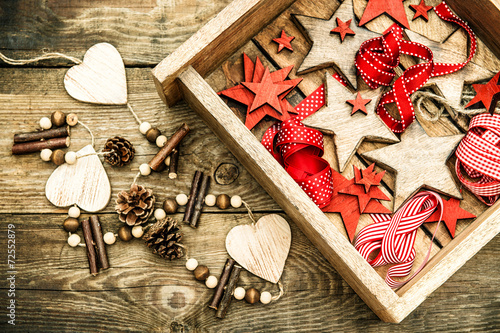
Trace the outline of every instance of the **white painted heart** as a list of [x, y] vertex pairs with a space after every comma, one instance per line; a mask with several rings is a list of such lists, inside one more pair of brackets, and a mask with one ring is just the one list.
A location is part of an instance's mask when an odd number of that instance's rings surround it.
[[278, 215], [273, 214], [264, 216], [254, 225], [245, 225], [237, 226], [230, 230], [226, 238], [226, 250], [233, 259], [250, 272], [264, 279], [273, 283], [277, 283], [281, 277], [289, 251], [291, 242], [291, 231], [289, 225], [285, 219]]
[[47, 199], [53, 204], [58, 207], [67, 207], [76, 204], [82, 209], [89, 212], [96, 212], [107, 206], [111, 196], [111, 186], [105, 170], [99, 158], [95, 153], [94, 147], [88, 145], [77, 152], [77, 156], [82, 156], [90, 154], [95, 154], [78, 158], [76, 163], [72, 165], [66, 163], [58, 167], [49, 178], [46, 184], [45, 191]]
[[73, 98], [85, 102], [98, 104], [115, 105], [120, 105], [127, 104], [127, 89], [126, 76], [124, 64], [121, 56], [114, 46], [108, 43], [98, 43], [89, 48], [84, 57], [82, 64], [73, 67], [68, 70], [64, 79], [64, 84], [67, 91]]

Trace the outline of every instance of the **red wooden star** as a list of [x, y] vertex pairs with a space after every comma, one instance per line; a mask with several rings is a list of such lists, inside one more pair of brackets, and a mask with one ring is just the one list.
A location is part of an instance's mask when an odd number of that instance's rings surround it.
[[369, 191], [371, 186], [376, 186], [380, 185], [380, 183], [386, 171], [384, 170], [378, 174], [374, 169], [375, 163], [374, 163], [368, 167], [361, 172], [355, 167], [355, 183], [361, 185], [365, 186], [365, 193]]
[[252, 82], [243, 82], [242, 85], [244, 86], [255, 94], [255, 97], [252, 103], [250, 111], [251, 112], [264, 105], [267, 104], [269, 105], [277, 111], [283, 114], [278, 96], [285, 92], [289, 90], [289, 85], [281, 85], [273, 83], [271, 78], [270, 73], [268, 68], [266, 68], [261, 82], [256, 83]]
[[[453, 239], [455, 235], [456, 225], [458, 219], [462, 219], [475, 218], [475, 215], [459, 207], [460, 203], [460, 200], [453, 198], [451, 198], [448, 200], [443, 199], [443, 212], [441, 220], [442, 222], [443, 220], [451, 235]], [[425, 222], [438, 222], [441, 214], [441, 212], [438, 208]]]
[[476, 96], [464, 107], [467, 108], [478, 103], [482, 103], [487, 110], [493, 115], [498, 100], [500, 97], [500, 87], [499, 83], [500, 75], [500, 71], [486, 84], [473, 84], [473, 87], [476, 92]]
[[415, 14], [412, 20], [414, 20], [418, 18], [419, 17], [421, 17], [427, 21], [429, 20], [428, 16], [428, 12], [433, 9], [433, 6], [428, 6], [425, 4], [425, 0], [421, 0], [419, 4], [420, 5], [410, 5], [410, 8], [415, 11]]
[[[385, 207], [377, 200], [371, 200], [374, 199], [389, 200], [378, 187], [371, 187], [368, 193], [365, 193], [364, 186], [355, 184], [355, 178], [348, 180], [339, 173], [332, 169], [332, 174], [334, 191], [331, 202], [321, 210], [325, 212], [333, 212], [340, 213], [350, 240], [352, 242], [354, 238], [359, 219], [362, 213], [391, 213], [391, 211]], [[355, 168], [355, 173], [360, 171]]]
[[346, 100], [347, 103], [353, 106], [353, 111], [352, 109], [351, 115], [355, 114], [358, 111], [360, 111], [364, 113], [365, 114], [367, 114], [366, 105], [372, 100], [370, 99], [364, 99], [362, 98], [360, 93], [358, 92], [355, 100]]
[[343, 22], [340, 18], [336, 17], [337, 27], [331, 30], [331, 33], [338, 33], [340, 36], [342, 42], [343, 42], [346, 35], [348, 34], [354, 36], [355, 32], [349, 28], [352, 19], [347, 20], [349, 21]]
[[359, 26], [362, 26], [368, 22], [381, 15], [385, 13], [390, 16], [396, 21], [405, 27], [409, 29], [409, 25], [404, 8], [403, 3], [401, 3], [405, 0], [369, 0], [368, 4], [359, 23]]
[[281, 37], [273, 39], [273, 41], [279, 44], [278, 47], [278, 53], [282, 51], [284, 49], [282, 48], [287, 48], [289, 50], [293, 52], [293, 49], [291, 45], [291, 41], [296, 37], [292, 36], [287, 36], [285, 31], [283, 30], [282, 29], [281, 36]]
[[[257, 95], [242, 84], [233, 87], [220, 92], [217, 94], [225, 96], [247, 106], [247, 112], [245, 124], [248, 129], [252, 129], [255, 125], [267, 115], [281, 121], [291, 118], [289, 113], [297, 113], [286, 99], [286, 95], [296, 87], [301, 82], [301, 78], [290, 80], [286, 78], [294, 66], [290, 66], [268, 74], [272, 83], [277, 86], [277, 90], [285, 90], [278, 97], [279, 105], [278, 109], [273, 108], [270, 104], [265, 103], [259, 107], [252, 108]], [[255, 63], [245, 54], [243, 55], [244, 71], [244, 83], [259, 83], [263, 80], [265, 73], [270, 71], [262, 64], [258, 56]]]

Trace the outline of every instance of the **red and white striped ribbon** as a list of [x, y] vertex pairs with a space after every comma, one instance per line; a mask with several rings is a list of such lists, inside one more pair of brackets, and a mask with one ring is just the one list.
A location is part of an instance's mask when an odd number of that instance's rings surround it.
[[[484, 203], [491, 206], [500, 196], [500, 115], [484, 113], [476, 116], [471, 120], [468, 133], [461, 141], [456, 151], [457, 160], [456, 163], [456, 173], [461, 183], [465, 186]], [[470, 178], [479, 179], [474, 182], [466, 179], [462, 173], [462, 167]]]
[[[424, 45], [417, 43], [403, 40], [402, 35], [403, 29], [396, 24], [390, 27], [381, 37], [373, 38], [364, 42], [355, 58], [355, 64], [364, 81], [373, 89], [377, 88], [379, 85], [390, 86], [395, 76], [394, 68], [398, 66], [400, 54], [405, 54], [420, 58], [425, 61], [410, 67], [395, 81], [391, 90], [382, 96], [377, 107], [377, 112], [381, 118], [393, 132], [401, 133], [413, 122], [415, 115], [410, 96], [424, 85], [430, 78], [452, 73], [466, 66], [473, 57], [476, 51], [476, 39], [474, 33], [466, 23], [451, 12], [447, 4], [443, 2], [433, 9], [442, 20], [455, 23], [465, 29], [469, 35], [471, 43], [469, 57], [465, 62], [456, 64], [446, 63], [434, 63], [432, 51]], [[400, 116], [400, 120], [391, 116], [384, 106], [390, 103], [396, 103]]]
[[[355, 247], [371, 266], [376, 267], [388, 264], [397, 264], [389, 268], [385, 281], [392, 288], [398, 288], [402, 286], [412, 279], [426, 264], [430, 256], [432, 246], [432, 242], [439, 226], [439, 222], [432, 238], [430, 247], [424, 260], [420, 267], [405, 281], [397, 281], [392, 278], [397, 277], [403, 277], [409, 275], [412, 269], [416, 253], [414, 248], [414, 244], [418, 229], [440, 205], [441, 209], [441, 215], [439, 221], [442, 218], [443, 204], [441, 197], [436, 193], [429, 191], [425, 191], [417, 194], [391, 216], [387, 214], [370, 214], [376, 223], [367, 226], [362, 229], [357, 236], [355, 242]], [[374, 259], [370, 259], [370, 255], [376, 251], [380, 251]]]

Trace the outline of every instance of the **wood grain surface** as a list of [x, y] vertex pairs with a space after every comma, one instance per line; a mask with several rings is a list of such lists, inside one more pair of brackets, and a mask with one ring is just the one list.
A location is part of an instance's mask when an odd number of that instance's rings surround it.
[[[0, 202], [0, 233], [6, 236], [8, 223], [16, 225], [16, 328], [6, 323], [7, 237], [0, 237], [0, 294], [0, 332], [33, 332], [286, 332], [413, 332], [496, 331], [500, 325], [500, 266], [495, 264], [500, 254], [500, 239], [495, 238], [399, 325], [383, 323], [354, 292], [290, 219], [283, 215], [279, 207], [189, 107], [182, 103], [172, 108], [166, 108], [156, 92], [150, 73], [153, 66], [175, 49], [228, 4], [231, 0], [86, 1], [21, 0], [14, 2], [3, 2], [0, 8], [0, 51], [15, 59], [38, 56], [44, 50], [61, 52], [81, 59], [89, 47], [98, 42], [110, 42], [122, 53], [126, 67], [129, 101], [143, 121], [149, 121], [169, 137], [182, 122], [187, 122], [193, 130], [182, 143], [177, 180], [170, 180], [165, 173], [139, 179], [140, 183], [154, 189], [159, 205], [165, 198], [188, 192], [193, 172], [198, 169], [213, 173], [220, 163], [230, 163], [238, 167], [239, 177], [229, 185], [211, 184], [212, 193], [239, 194], [261, 216], [265, 213], [280, 213], [290, 223], [293, 241], [283, 275], [285, 294], [279, 301], [266, 306], [233, 301], [225, 320], [216, 319], [213, 310], [207, 308], [212, 293], [184, 268], [184, 261], [168, 262], [152, 254], [140, 239], [125, 243], [119, 241], [107, 249], [111, 268], [93, 278], [88, 272], [88, 261], [83, 248], [70, 248], [66, 242], [67, 235], [61, 227], [67, 210], [52, 206], [45, 198], [43, 186], [56, 166], [41, 161], [38, 155], [14, 156], [10, 155], [13, 133], [34, 131], [41, 116], [47, 116], [53, 111], [75, 112], [94, 132], [98, 151], [109, 136], [123, 135], [134, 144], [137, 154], [132, 164], [120, 169], [104, 164], [112, 186], [111, 202], [99, 215], [104, 232], [117, 230], [121, 224], [113, 210], [115, 194], [129, 186], [141, 163], [147, 162], [158, 150], [138, 132], [136, 123], [125, 106], [97, 106], [75, 101], [64, 91], [63, 78], [70, 64], [64, 60], [53, 60], [24, 67], [12, 67], [0, 63], [0, 112], [3, 128], [0, 134], [0, 183], [5, 197]], [[244, 208], [222, 211], [206, 206], [197, 230], [183, 228], [189, 252], [218, 276], [227, 257], [224, 245], [225, 236], [233, 226], [250, 223]], [[270, 283], [244, 272], [239, 285], [278, 293]], [[72, 130], [71, 150], [79, 150], [91, 141], [83, 127], [78, 126]], [[305, 10], [307, 15], [322, 16], [313, 7], [296, 2], [288, 11]], [[467, 209], [479, 215], [484, 209], [465, 191]], [[316, 85], [313, 80], [305, 80], [299, 87], [303, 93], [310, 93]], [[266, 39], [264, 31], [280, 31], [282, 26], [271, 25], [258, 35], [260, 47]], [[272, 56], [271, 62], [283, 68], [288, 59], [282, 51], [280, 57]], [[297, 32], [292, 59], [301, 57], [295, 46], [304, 43]], [[446, 123], [441, 127], [449, 134], [456, 134], [456, 127]], [[463, 99], [471, 99], [474, 90], [465, 85]], [[287, 27], [294, 24], [284, 16], [276, 19]], [[468, 225], [470, 221], [458, 221], [457, 234]], [[387, 174], [384, 180], [390, 192], [394, 180]], [[452, 241], [443, 228], [442, 246]], [[336, 7], [336, 1], [315, 1]], [[364, 163], [357, 154], [354, 163]], [[480, 48], [478, 55], [489, 52]], [[182, 210], [175, 218], [182, 219]], [[364, 150], [373, 150], [377, 144]]]

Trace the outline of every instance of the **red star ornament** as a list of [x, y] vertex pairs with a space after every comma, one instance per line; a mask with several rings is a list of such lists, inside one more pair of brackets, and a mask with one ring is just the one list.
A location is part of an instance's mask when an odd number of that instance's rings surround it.
[[[248, 129], [252, 129], [258, 122], [268, 115], [280, 121], [286, 120], [290, 118], [290, 113], [297, 113], [286, 99], [286, 95], [296, 87], [301, 82], [301, 78], [290, 80], [285, 80], [293, 67], [293, 65], [270, 73], [270, 79], [274, 85], [288, 87], [282, 94], [278, 96], [279, 102], [279, 110], [272, 107], [267, 103], [255, 109], [252, 108], [256, 95], [242, 84], [236, 86], [219, 92], [218, 94], [227, 97], [247, 106], [247, 112], [245, 124]], [[255, 63], [245, 54], [243, 54], [244, 66], [244, 83], [260, 83], [264, 76], [266, 69], [258, 57]]]
[[369, 1], [359, 23], [360, 27], [377, 17], [385, 13], [391, 17], [400, 24], [409, 29], [409, 23], [407, 19], [403, 4], [403, 0], [369, 0]]
[[419, 4], [420, 5], [410, 5], [410, 8], [415, 11], [415, 14], [412, 20], [412, 21], [418, 18], [419, 17], [421, 17], [427, 21], [429, 20], [428, 16], [428, 12], [433, 9], [433, 6], [428, 6], [425, 4], [425, 0], [421, 0]]
[[[359, 219], [362, 213], [370, 214], [372, 213], [389, 214], [392, 212], [382, 205], [379, 201], [372, 197], [365, 203], [363, 202], [364, 207], [362, 211], [360, 209], [360, 196], [362, 201], [367, 198], [361, 194], [364, 193], [364, 185], [355, 184], [355, 178], [348, 180], [339, 173], [332, 169], [332, 179], [334, 190], [331, 202], [327, 206], [322, 209], [322, 211], [340, 213], [350, 241], [352, 242], [354, 238]], [[375, 197], [379, 197], [383, 200], [390, 200], [384, 194], [380, 195], [381, 190], [377, 187], [372, 187], [368, 194]], [[343, 192], [348, 192], [357, 193], [352, 195], [344, 193]], [[348, 188], [353, 187], [352, 190]]]
[[487, 110], [493, 115], [498, 100], [500, 97], [500, 85], [498, 84], [500, 77], [500, 71], [486, 84], [473, 84], [473, 87], [476, 92], [476, 96], [464, 107], [467, 108], [478, 103], [482, 103]]
[[361, 185], [365, 186], [365, 193], [369, 191], [371, 186], [376, 186], [380, 185], [380, 183], [385, 173], [385, 170], [379, 173], [374, 170], [375, 162], [361, 172], [360, 173], [359, 169], [355, 168], [355, 183]]
[[284, 85], [274, 84], [271, 78], [270, 73], [268, 68], [266, 68], [261, 82], [243, 82], [242, 85], [255, 94], [254, 99], [250, 108], [250, 112], [251, 112], [266, 104], [267, 104], [279, 112], [282, 113], [279, 97], [280, 95], [289, 90], [289, 85]]
[[347, 103], [353, 106], [353, 111], [352, 109], [351, 115], [355, 114], [358, 111], [360, 111], [364, 113], [365, 114], [367, 114], [366, 105], [372, 100], [370, 99], [363, 99], [360, 93], [358, 92], [355, 100], [346, 100]]
[[[460, 203], [460, 200], [455, 198], [451, 198], [448, 200], [443, 199], [443, 212], [441, 220], [444, 222], [453, 239], [455, 236], [456, 224], [458, 219], [462, 219], [475, 218], [475, 215], [459, 207]], [[438, 208], [425, 222], [438, 222], [441, 214], [441, 212]]]
[[279, 44], [277, 53], [281, 52], [284, 48], [286, 48], [291, 51], [293, 52], [293, 47], [292, 49], [291, 41], [296, 37], [292, 36], [287, 36], [285, 31], [283, 30], [282, 29], [281, 36], [281, 37], [273, 39], [273, 41]]
[[343, 42], [347, 34], [354, 36], [355, 32], [349, 28], [350, 24], [352, 21], [352, 19], [347, 20], [349, 21], [344, 22], [339, 18], [337, 16], [336, 20], [337, 24], [337, 27], [331, 30], [331, 33], [338, 33], [340, 36], [342, 42]]

